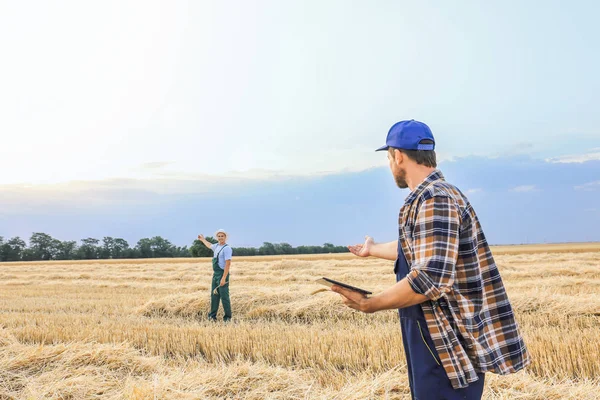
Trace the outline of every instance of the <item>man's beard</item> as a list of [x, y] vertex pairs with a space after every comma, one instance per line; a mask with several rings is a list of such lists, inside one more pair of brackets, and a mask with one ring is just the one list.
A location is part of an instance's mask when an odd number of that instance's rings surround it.
[[406, 179], [406, 170], [402, 169], [398, 169], [398, 174], [394, 174], [394, 178], [396, 183], [399, 188], [403, 189], [408, 187], [408, 185]]

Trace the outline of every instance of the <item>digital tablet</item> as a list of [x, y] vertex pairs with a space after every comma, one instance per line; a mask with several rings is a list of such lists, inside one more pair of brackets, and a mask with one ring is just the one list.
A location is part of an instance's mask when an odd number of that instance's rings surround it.
[[365, 295], [369, 295], [373, 293], [372, 292], [362, 289], [343, 283], [327, 278], [323, 277], [323, 278], [317, 280], [316, 282], [326, 286], [331, 287], [334, 285], [336, 285]]

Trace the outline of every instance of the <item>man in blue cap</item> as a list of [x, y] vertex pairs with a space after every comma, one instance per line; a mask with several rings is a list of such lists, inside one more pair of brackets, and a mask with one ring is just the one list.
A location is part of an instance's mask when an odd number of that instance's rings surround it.
[[521, 335], [501, 278], [476, 214], [468, 200], [456, 187], [447, 182], [437, 168], [434, 137], [429, 127], [422, 122], [411, 120], [398, 122], [389, 129], [385, 145], [376, 151], [387, 151], [390, 169], [398, 187], [412, 190], [400, 211], [399, 219], [398, 240], [387, 243], [375, 243], [373, 239], [367, 236], [364, 244], [349, 246], [350, 252], [362, 257], [372, 256], [395, 261], [396, 284], [378, 295], [369, 298], [357, 292], [335, 286], [331, 289], [342, 295], [344, 303], [351, 308], [368, 313], [398, 308], [412, 398], [421, 400], [458, 399], [480, 399], [483, 391], [485, 371], [503, 374], [513, 373], [527, 366], [531, 360]]

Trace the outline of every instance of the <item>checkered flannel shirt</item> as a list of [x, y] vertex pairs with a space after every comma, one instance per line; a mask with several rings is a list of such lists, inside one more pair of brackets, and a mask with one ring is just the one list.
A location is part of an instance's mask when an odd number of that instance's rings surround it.
[[441, 171], [435, 170], [409, 195], [400, 211], [399, 224], [399, 239], [411, 270], [406, 278], [415, 292], [427, 296], [428, 300], [421, 304], [432, 339], [442, 364], [454, 388], [461, 388], [478, 379], [477, 374], [488, 371], [503, 374], [513, 373], [527, 366], [531, 361], [498, 270], [475, 212], [465, 196], [455, 187], [445, 181]]

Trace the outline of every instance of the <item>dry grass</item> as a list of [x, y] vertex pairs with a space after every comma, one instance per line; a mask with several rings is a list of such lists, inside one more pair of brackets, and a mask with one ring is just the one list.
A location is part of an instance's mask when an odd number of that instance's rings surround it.
[[[359, 259], [340, 254], [315, 257], [272, 257], [251, 259], [234, 258], [232, 282], [233, 324], [211, 323], [206, 320], [211, 270], [209, 260], [199, 259], [30, 263], [0, 263], [0, 399], [70, 398], [141, 399], [247, 398], [252, 399], [409, 399], [403, 352], [396, 311], [365, 315], [345, 309], [333, 293], [309, 294], [319, 287], [313, 281], [324, 275], [376, 291], [393, 284], [392, 263], [374, 259]], [[534, 360], [528, 371], [503, 378], [487, 373], [485, 399], [600, 399], [600, 245], [579, 244], [570, 253], [563, 245], [496, 249], [497, 260]]]

